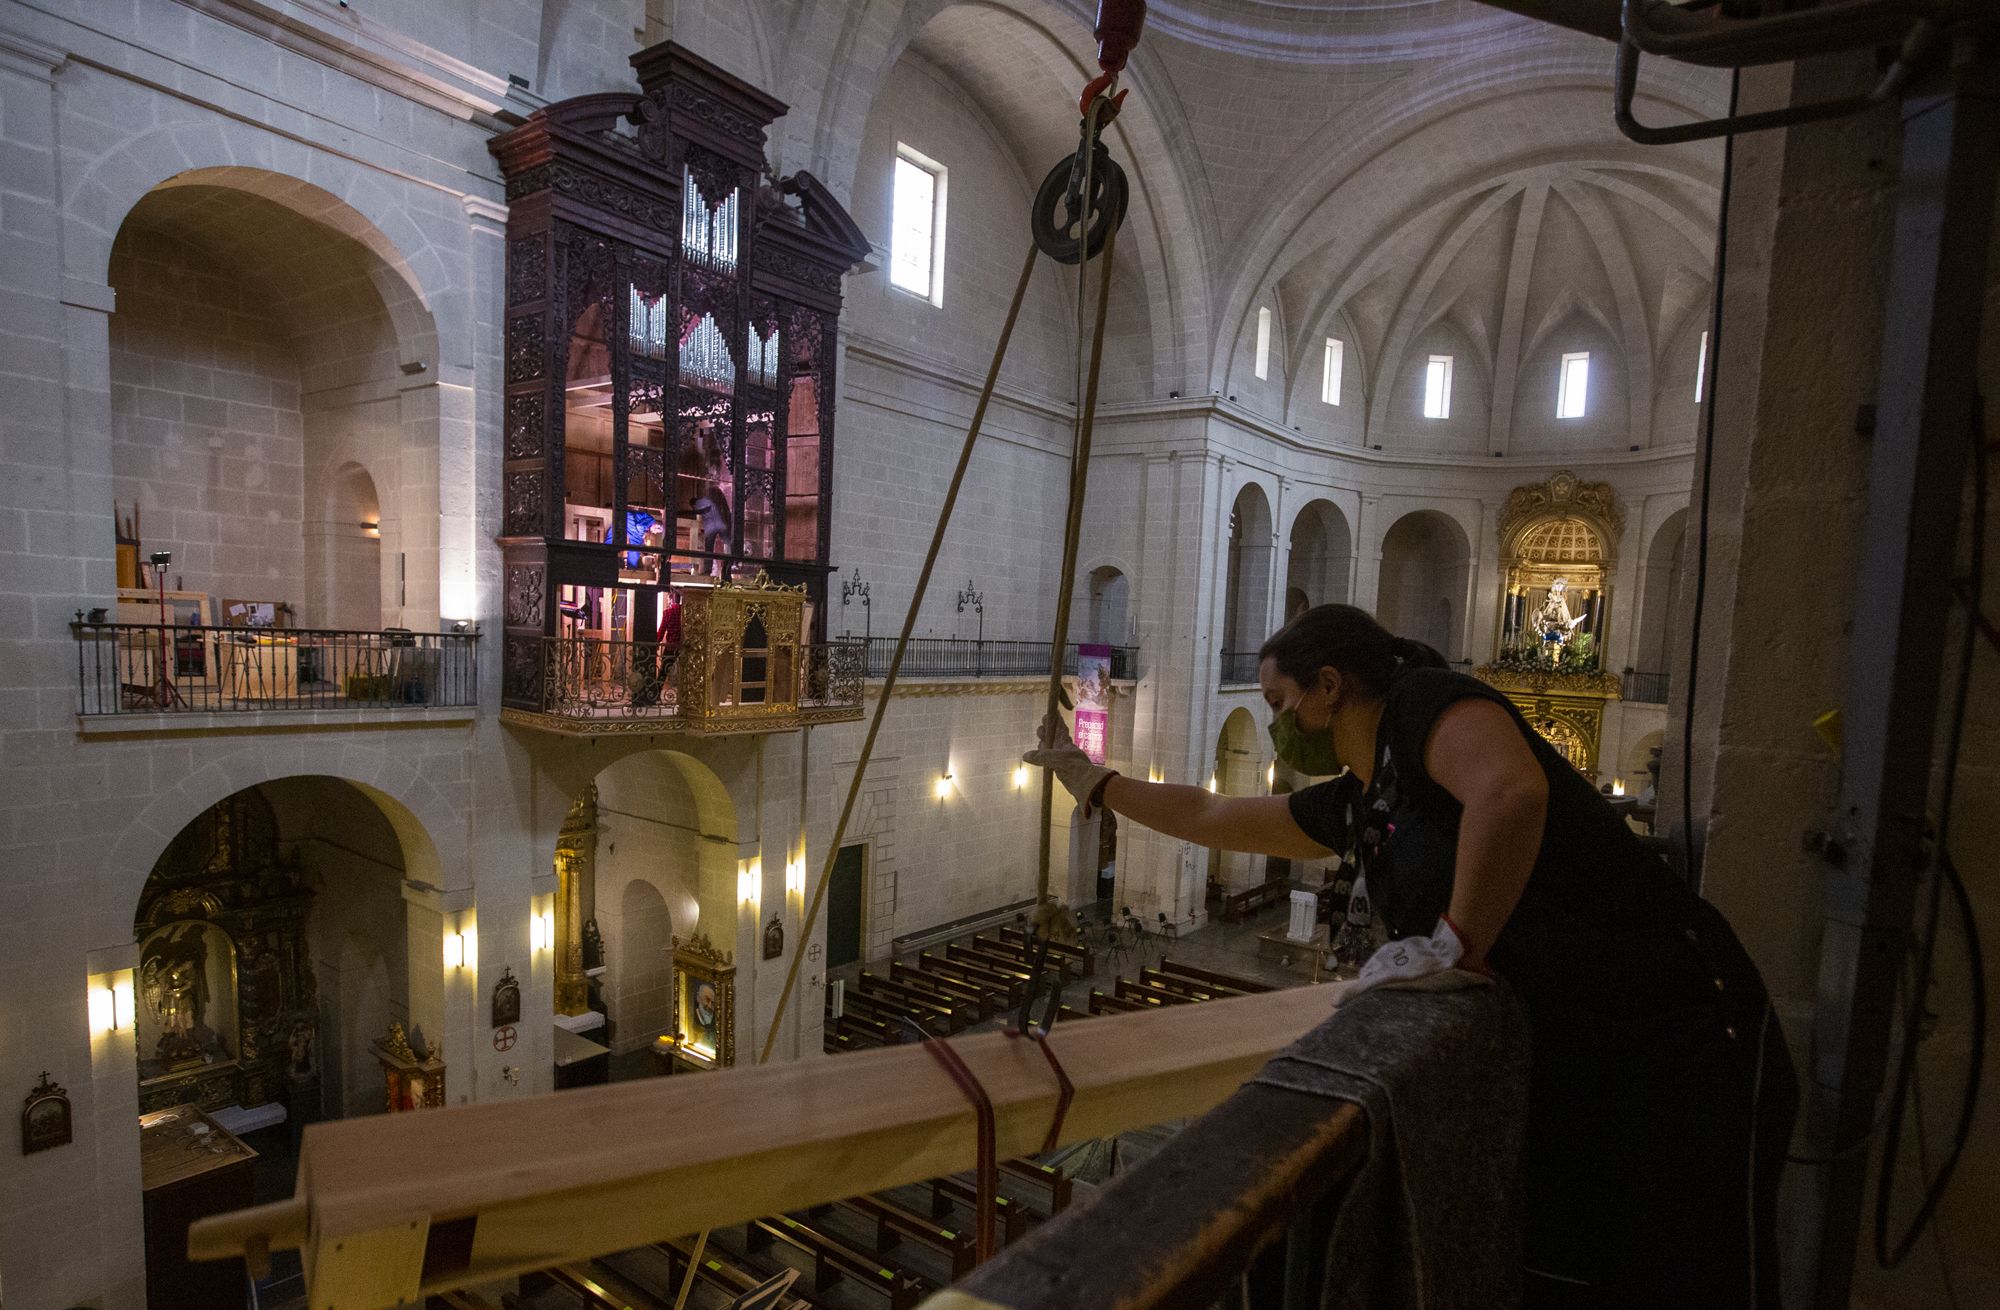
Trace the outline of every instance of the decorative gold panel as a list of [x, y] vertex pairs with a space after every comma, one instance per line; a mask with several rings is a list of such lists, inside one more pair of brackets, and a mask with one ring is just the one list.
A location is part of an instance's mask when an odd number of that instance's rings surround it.
[[673, 982], [676, 1031], [672, 1040], [678, 1060], [696, 1068], [732, 1067], [735, 1055], [733, 954], [718, 950], [705, 934], [698, 933], [685, 943], [677, 936], [673, 938]]

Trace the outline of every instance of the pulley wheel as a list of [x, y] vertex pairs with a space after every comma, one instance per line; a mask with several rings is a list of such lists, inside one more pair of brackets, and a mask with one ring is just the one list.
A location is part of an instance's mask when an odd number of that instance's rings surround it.
[[1075, 265], [1083, 259], [1085, 246], [1091, 258], [1100, 253], [1109, 231], [1123, 223], [1129, 200], [1129, 185], [1123, 171], [1100, 142], [1095, 148], [1090, 181], [1092, 194], [1085, 205], [1079, 157], [1073, 154], [1056, 165], [1041, 184], [1031, 210], [1031, 234], [1039, 250], [1061, 263]]

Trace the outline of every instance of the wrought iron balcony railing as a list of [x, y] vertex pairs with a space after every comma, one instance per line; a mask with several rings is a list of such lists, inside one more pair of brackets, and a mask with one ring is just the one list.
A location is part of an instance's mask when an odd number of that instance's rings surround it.
[[73, 622], [80, 716], [356, 709], [387, 711], [474, 706], [477, 702], [478, 634], [316, 629], [255, 629], [228, 627]]
[[539, 703], [529, 712], [539, 725], [565, 731], [627, 731], [640, 724], [651, 730], [685, 729], [714, 733], [780, 730], [805, 724], [859, 718], [865, 681], [860, 642], [832, 642], [776, 646], [764, 651], [730, 652], [728, 658], [703, 661], [697, 649], [660, 643], [580, 637], [541, 638], [540, 667], [532, 685], [540, 689]]
[[[982, 678], [1047, 676], [1049, 669], [1049, 642], [1004, 640], [977, 640], [958, 638], [912, 638], [899, 675], [910, 678]], [[885, 677], [896, 647], [895, 637], [867, 638], [867, 675], [871, 677]], [[1112, 647], [1110, 676], [1115, 680], [1136, 679], [1138, 647], [1118, 646]], [[1078, 644], [1072, 643], [1065, 650], [1064, 672], [1073, 674], [1077, 668]]]
[[1258, 682], [1258, 652], [1253, 651], [1223, 651], [1221, 657], [1220, 684], [1226, 686], [1253, 685]]
[[1627, 670], [1623, 678], [1622, 698], [1629, 702], [1664, 704], [1668, 701], [1670, 690], [1670, 673]]

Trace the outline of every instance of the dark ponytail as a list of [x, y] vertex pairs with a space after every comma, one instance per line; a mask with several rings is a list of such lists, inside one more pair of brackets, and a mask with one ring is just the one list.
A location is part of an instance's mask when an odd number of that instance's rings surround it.
[[1401, 674], [1413, 668], [1447, 668], [1445, 657], [1425, 643], [1393, 635], [1364, 610], [1342, 603], [1317, 606], [1297, 616], [1262, 645], [1258, 660], [1273, 659], [1279, 672], [1305, 687], [1316, 681], [1320, 668], [1332, 666], [1366, 695], [1381, 697]]

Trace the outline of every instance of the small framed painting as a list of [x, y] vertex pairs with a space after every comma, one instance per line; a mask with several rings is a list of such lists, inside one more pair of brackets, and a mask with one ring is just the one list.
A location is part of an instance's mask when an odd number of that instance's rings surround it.
[[50, 1081], [47, 1071], [43, 1071], [40, 1082], [27, 1096], [22, 1113], [22, 1154], [29, 1154], [67, 1144], [72, 1141], [72, 1113], [70, 1099], [62, 1087]]

